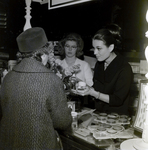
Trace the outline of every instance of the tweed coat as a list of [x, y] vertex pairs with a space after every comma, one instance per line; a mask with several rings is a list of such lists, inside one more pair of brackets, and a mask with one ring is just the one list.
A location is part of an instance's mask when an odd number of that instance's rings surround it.
[[56, 136], [55, 129], [64, 130], [68, 128], [71, 124], [72, 120], [71, 115], [71, 111], [67, 105], [67, 101], [65, 93], [64, 94], [63, 84], [59, 78], [55, 74], [51, 72], [40, 62], [32, 58], [25, 58], [8, 73], [5, 78], [2, 85], [1, 90], [0, 100], [2, 109], [2, 118], [0, 122], [0, 150], [58, 150], [59, 145], [58, 145]]

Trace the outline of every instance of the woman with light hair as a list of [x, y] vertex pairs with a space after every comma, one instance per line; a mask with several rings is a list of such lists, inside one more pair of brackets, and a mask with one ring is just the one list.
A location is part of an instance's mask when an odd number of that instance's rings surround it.
[[76, 77], [82, 81], [86, 82], [87, 85], [92, 86], [93, 84], [93, 79], [92, 81], [93, 75], [93, 74], [89, 64], [85, 61], [78, 58], [83, 55], [83, 49], [84, 43], [80, 35], [76, 33], [70, 33], [60, 41], [60, 43], [62, 47], [61, 54], [62, 54], [64, 58], [61, 63], [62, 63], [62, 67], [66, 69], [68, 68], [72, 68], [74, 66], [79, 68], [79, 72], [76, 73]]

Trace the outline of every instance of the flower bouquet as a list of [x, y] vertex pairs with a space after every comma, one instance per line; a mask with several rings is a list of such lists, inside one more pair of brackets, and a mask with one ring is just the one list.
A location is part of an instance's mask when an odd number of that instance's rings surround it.
[[74, 65], [70, 67], [65, 68], [65, 70], [62, 66], [62, 63], [60, 59], [56, 59], [54, 64], [53, 69], [57, 76], [59, 76], [61, 80], [62, 80], [64, 84], [64, 88], [65, 90], [69, 90], [73, 88], [75, 88], [77, 82], [76, 75], [80, 70], [80, 64]]

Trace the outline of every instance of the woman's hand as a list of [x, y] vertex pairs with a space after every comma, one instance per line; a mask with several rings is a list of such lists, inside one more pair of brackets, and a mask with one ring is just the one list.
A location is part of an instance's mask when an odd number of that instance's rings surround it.
[[88, 87], [88, 90], [86, 90], [79, 92], [79, 90], [77, 90], [73, 91], [74, 94], [82, 96], [91, 95], [93, 88], [92, 87]]
[[100, 92], [95, 91], [94, 88], [91, 88], [90, 93], [90, 95], [96, 98], [97, 99], [101, 98], [100, 97]]
[[90, 95], [96, 98], [97, 99], [101, 98], [100, 97], [100, 92], [95, 91], [94, 88], [90, 87], [88, 87], [89, 89], [83, 92], [80, 92], [76, 90], [74, 93], [78, 95], [84, 96], [89, 95]]

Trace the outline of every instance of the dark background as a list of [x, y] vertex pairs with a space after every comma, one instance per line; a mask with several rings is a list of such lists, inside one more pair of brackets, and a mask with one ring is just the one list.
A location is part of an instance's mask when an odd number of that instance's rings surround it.
[[[64, 34], [71, 32], [75, 32], [79, 33], [82, 37], [84, 41], [84, 54], [91, 56], [91, 52], [89, 51], [92, 47], [91, 42], [91, 38], [96, 31], [110, 23], [115, 23], [121, 26], [123, 33], [123, 43], [122, 52], [140, 52], [139, 58], [143, 57], [145, 45], [148, 44], [145, 37], [145, 32], [148, 28], [145, 18], [147, 7], [147, 0], [93, 0], [91, 1], [62, 8], [52, 9], [54, 10], [48, 10], [48, 4], [41, 4], [37, 2], [32, 2], [31, 5], [31, 23], [32, 27], [42, 27], [45, 31], [49, 40], [56, 41], [61, 40]], [[25, 6], [26, 8], [25, 0], [0, 0], [0, 12], [6, 13], [6, 23], [5, 28], [1, 26], [0, 31], [0, 52], [9, 53], [9, 58], [6, 59], [15, 59], [18, 49], [16, 41], [16, 37], [22, 32], [25, 24], [25, 17], [26, 13]]]

